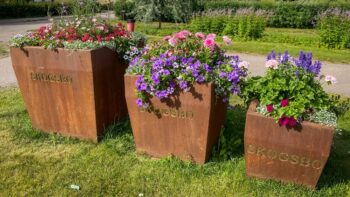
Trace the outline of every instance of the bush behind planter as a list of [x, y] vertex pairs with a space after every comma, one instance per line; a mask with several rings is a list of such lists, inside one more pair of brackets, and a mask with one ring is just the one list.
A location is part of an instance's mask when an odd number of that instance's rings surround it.
[[319, 13], [328, 9], [329, 8], [341, 8], [345, 10], [350, 10], [350, 4], [348, 3], [331, 2], [325, 3], [320, 3], [314, 2], [310, 3], [298, 2], [285, 2], [281, 3], [275, 2], [267, 2], [245, 1], [239, 1], [225, 0], [223, 1], [207, 1], [204, 5], [204, 10], [217, 9], [229, 9], [236, 10], [240, 8], [248, 8], [269, 10], [274, 12], [268, 23], [269, 27], [278, 27], [301, 28], [311, 28], [315, 27], [316, 23], [316, 17]]
[[327, 17], [321, 18], [318, 23], [319, 32], [320, 38], [320, 45], [329, 48], [333, 48], [342, 49], [346, 48], [349, 49], [350, 47], [350, 19], [348, 19], [342, 16], [329, 16]]
[[[38, 17], [50, 15], [60, 15], [60, 10], [62, 9], [62, 5], [58, 3], [1, 3], [0, 6], [0, 18], [2, 19], [9, 18], [13, 18], [34, 17]], [[70, 4], [64, 4], [67, 8], [67, 13], [65, 14], [70, 14], [72, 9], [72, 5]]]

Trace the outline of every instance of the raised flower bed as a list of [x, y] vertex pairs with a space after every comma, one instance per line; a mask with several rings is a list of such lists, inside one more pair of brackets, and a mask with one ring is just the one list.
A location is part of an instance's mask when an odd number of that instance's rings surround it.
[[315, 188], [329, 157], [336, 125], [337, 117], [341, 112], [337, 106], [341, 106], [339, 102], [334, 100], [328, 96], [322, 88], [321, 83], [336, 83], [335, 77], [329, 76], [320, 76], [321, 63], [318, 61], [312, 62], [312, 55], [301, 52], [298, 59], [289, 56], [287, 52], [285, 54], [277, 56], [273, 51], [268, 57], [266, 64], [267, 69], [266, 76], [252, 78], [248, 80], [243, 93], [247, 101], [251, 101], [257, 99], [251, 103], [247, 113], [244, 141], [245, 150], [246, 172], [248, 176], [272, 179], [304, 185], [311, 188]]
[[[201, 164], [207, 161], [213, 145], [217, 142], [226, 113], [227, 101], [231, 93], [240, 93], [240, 83], [246, 75], [247, 62], [241, 62], [237, 56], [228, 57], [224, 56], [224, 52], [215, 44], [215, 34], [206, 35], [199, 33], [193, 34], [187, 31], [181, 31], [171, 36], [167, 36], [161, 41], [144, 48], [141, 55], [134, 57], [129, 66], [125, 79], [126, 98], [137, 151], [157, 157], [161, 157], [173, 155], [184, 160], [190, 160]], [[231, 41], [228, 37], [224, 37], [224, 41], [229, 45]]]
[[122, 57], [129, 49], [135, 47], [138, 41], [132, 33], [126, 31], [122, 25], [113, 26], [92, 18], [84, 18], [71, 21], [56, 21], [51, 25], [40, 27], [39, 31], [29, 32], [24, 35], [16, 35], [11, 41], [12, 46], [10, 50], [13, 67], [30, 117], [34, 128], [47, 132], [56, 132], [65, 135], [98, 141], [106, 127], [113, 122], [119, 120], [127, 115], [126, 103], [124, 93], [124, 85], [123, 76], [128, 63]]

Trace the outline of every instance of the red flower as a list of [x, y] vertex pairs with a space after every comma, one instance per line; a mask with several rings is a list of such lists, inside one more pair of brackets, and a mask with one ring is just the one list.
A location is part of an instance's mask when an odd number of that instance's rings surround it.
[[85, 42], [89, 40], [93, 40], [92, 39], [88, 33], [85, 33], [83, 37], [82, 36], [82, 41]]
[[266, 108], [269, 113], [273, 111], [273, 105], [271, 103], [270, 105], [266, 105]]
[[100, 41], [101, 43], [102, 39], [100, 35], [97, 35], [96, 37], [99, 43]]
[[283, 99], [281, 102], [281, 106], [283, 107], [287, 106], [289, 102], [288, 99]]
[[289, 120], [288, 125], [292, 127], [296, 126], [297, 122], [296, 119], [292, 118], [294, 117], [289, 117]]

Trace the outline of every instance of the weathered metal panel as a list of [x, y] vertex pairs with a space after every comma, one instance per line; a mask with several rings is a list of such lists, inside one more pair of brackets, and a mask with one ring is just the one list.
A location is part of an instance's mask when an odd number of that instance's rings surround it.
[[97, 141], [105, 127], [127, 114], [124, 93], [124, 87], [123, 74], [127, 66], [121, 62], [116, 53], [106, 48], [95, 50], [71, 50], [59, 49], [55, 51], [38, 47], [24, 47], [23, 49], [15, 48], [10, 49], [13, 67], [18, 81], [21, 92], [34, 128], [47, 132], [55, 132], [70, 136]]
[[258, 103], [256, 101], [251, 103], [250, 107], [247, 113], [244, 142], [245, 150], [246, 174], [254, 177], [272, 179], [304, 185], [310, 188], [315, 188], [329, 156], [332, 144], [333, 137], [335, 129], [333, 128], [305, 121], [300, 125], [294, 128], [287, 127], [278, 125], [273, 118], [264, 116], [254, 111]]
[[174, 96], [170, 98], [161, 101], [156, 98], [151, 98], [151, 110], [144, 110], [136, 105], [135, 81], [137, 76], [125, 75], [125, 92], [129, 114], [136, 146], [138, 152], [146, 153], [155, 157], [161, 157], [173, 155], [184, 160], [190, 160], [202, 164], [208, 160], [213, 145], [217, 142], [223, 122], [225, 118], [227, 105], [220, 99], [216, 97], [213, 84], [195, 84], [191, 90], [185, 93], [181, 91], [177, 90]]

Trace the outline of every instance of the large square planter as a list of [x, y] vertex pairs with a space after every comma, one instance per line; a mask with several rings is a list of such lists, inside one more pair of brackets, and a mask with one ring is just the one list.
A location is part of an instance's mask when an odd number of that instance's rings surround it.
[[302, 122], [302, 124], [294, 128], [280, 126], [273, 118], [264, 116], [256, 112], [256, 107], [259, 103], [255, 101], [250, 104], [247, 114], [244, 139], [245, 153], [245, 157], [246, 173], [248, 176], [278, 180], [283, 182], [299, 184], [311, 188], [315, 188], [329, 156], [332, 144], [335, 129], [331, 127], [321, 125], [306, 121]]
[[23, 98], [29, 114], [33, 127], [46, 132], [53, 132], [84, 139], [88, 139], [97, 142], [103, 134], [103, 130], [110, 124], [127, 115], [126, 103], [124, 93], [124, 82], [123, 77], [127, 65], [123, 63], [116, 53], [107, 48], [103, 48], [95, 50], [73, 50], [59, 49], [55, 51], [38, 47], [24, 47], [23, 49], [17, 48], [11, 48], [10, 50], [13, 66]]
[[195, 84], [188, 93], [177, 90], [171, 98], [160, 100], [154, 97], [150, 100], [151, 105], [150, 109], [146, 110], [137, 106], [136, 103], [135, 82], [138, 76], [125, 75], [125, 92], [130, 119], [137, 151], [141, 153], [146, 153], [155, 157], [174, 156], [184, 160], [189, 160], [201, 164], [205, 163], [208, 159], [213, 146], [217, 142], [226, 114], [227, 105], [223, 102], [221, 98], [217, 98], [214, 91], [214, 84], [210, 83], [204, 84]]

